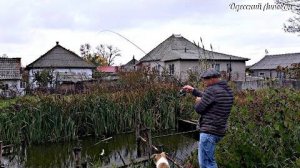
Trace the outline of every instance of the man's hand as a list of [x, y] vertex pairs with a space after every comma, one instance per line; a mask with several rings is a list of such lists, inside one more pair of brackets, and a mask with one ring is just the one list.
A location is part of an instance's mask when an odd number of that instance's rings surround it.
[[201, 97], [196, 97], [195, 104], [199, 104], [201, 101]]
[[189, 85], [185, 85], [182, 89], [186, 91], [187, 92], [191, 93], [194, 89], [193, 87]]

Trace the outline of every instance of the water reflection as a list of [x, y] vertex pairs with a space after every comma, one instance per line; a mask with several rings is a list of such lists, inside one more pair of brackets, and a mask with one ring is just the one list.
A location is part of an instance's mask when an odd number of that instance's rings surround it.
[[[134, 134], [120, 134], [107, 141], [98, 143], [101, 140], [94, 138], [86, 138], [79, 142], [82, 149], [81, 154], [82, 161], [86, 161], [89, 167], [101, 167], [111, 165], [123, 165], [122, 158], [126, 163], [136, 159], [137, 154]], [[63, 168], [74, 167], [73, 150], [74, 147], [78, 146], [78, 142], [72, 142], [68, 143], [61, 143], [37, 145], [33, 145], [23, 151], [19, 150], [18, 155], [10, 156], [12, 158], [4, 157], [3, 160], [6, 167], [47, 168], [52, 167], [59, 168], [59, 167]], [[172, 136], [168, 136], [153, 139], [153, 144], [158, 145], [163, 145], [163, 149], [172, 157], [180, 163], [189, 156], [192, 150], [196, 149], [197, 145], [196, 141], [189, 137], [181, 135], [176, 135]]]

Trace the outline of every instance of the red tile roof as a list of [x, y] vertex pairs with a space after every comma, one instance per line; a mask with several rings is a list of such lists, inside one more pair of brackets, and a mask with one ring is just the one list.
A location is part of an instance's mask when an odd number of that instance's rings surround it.
[[97, 69], [97, 71], [102, 72], [110, 73], [114, 73], [118, 72], [118, 66], [98, 66]]

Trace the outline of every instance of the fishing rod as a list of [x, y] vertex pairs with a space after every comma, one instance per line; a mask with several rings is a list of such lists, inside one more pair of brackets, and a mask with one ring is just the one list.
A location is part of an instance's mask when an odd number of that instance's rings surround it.
[[[105, 30], [102, 30], [98, 33], [106, 32], [110, 32], [117, 35], [122, 38], [124, 39], [131, 44], [141, 51], [147, 56], [151, 59], [153, 60], [151, 61], [158, 65], [158, 67], [162, 67], [163, 71], [166, 71], [167, 73], [167, 68], [161, 65], [158, 61], [159, 60], [154, 59], [151, 55], [147, 55], [147, 53], [136, 44], [123, 35], [119, 33], [108, 29], [103, 29]], [[202, 45], [202, 48], [203, 52], [205, 58], [203, 63], [206, 64], [205, 67], [206, 70], [207, 68], [207, 59], [205, 56], [206, 55], [205, 52], [209, 50], [205, 50], [205, 46], [204, 45], [201, 37], [200, 36], [200, 41]], [[181, 81], [174, 76], [170, 75], [171, 78], [181, 87], [185, 86], [184, 85]], [[199, 45], [199, 41], [197, 46], [194, 40], [194, 43], [193, 43], [197, 48], [198, 53], [199, 57], [199, 62], [201, 59], [201, 55], [200, 51], [201, 47]], [[186, 95], [186, 91], [182, 89], [180, 89], [179, 93], [179, 97], [185, 96]], [[212, 57], [211, 58], [207, 58], [212, 60], [213, 60], [213, 49], [212, 44], [210, 44], [211, 54]], [[200, 82], [200, 80], [198, 80], [196, 81]], [[215, 62], [212, 63], [215, 64]], [[209, 52], [208, 55], [209, 57]], [[200, 64], [202, 63], [198, 63]], [[200, 66], [202, 65], [198, 65]]]
[[[116, 32], [111, 30], [105, 29], [103, 30], [102, 30], [98, 33], [106, 32], [110, 32], [115, 34], [121, 37], [133, 45], [145, 54], [146, 57], [147, 53], [136, 44], [124, 36], [119, 33]], [[153, 62], [157, 64], [159, 66], [157, 67], [162, 67], [163, 69], [163, 71], [167, 71], [166, 67], [163, 66], [156, 60], [150, 55], [148, 55], [149, 58], [153, 60]], [[175, 80], [175, 82], [181, 87], [185, 85], [178, 79], [174, 76], [169, 76]], [[185, 91], [184, 90], [180, 90], [180, 95], [183, 95], [181, 96], [185, 95]]]

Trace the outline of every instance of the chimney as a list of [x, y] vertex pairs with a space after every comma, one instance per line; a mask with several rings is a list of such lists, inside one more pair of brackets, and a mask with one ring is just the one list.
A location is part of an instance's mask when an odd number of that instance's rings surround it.
[[135, 58], [133, 54], [133, 62], [135, 65]]
[[56, 45], [59, 45], [59, 41], [56, 41]]

